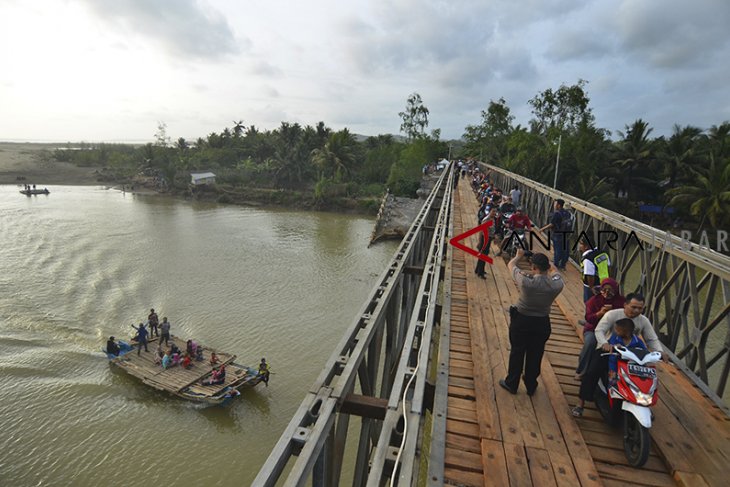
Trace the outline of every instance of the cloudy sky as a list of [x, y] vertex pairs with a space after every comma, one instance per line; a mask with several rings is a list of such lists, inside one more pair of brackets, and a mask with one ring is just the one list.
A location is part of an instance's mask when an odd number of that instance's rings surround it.
[[649, 122], [654, 135], [669, 134], [674, 124], [708, 127], [730, 119], [730, 0], [417, 0], [0, 0], [0, 140], [77, 141], [151, 141], [159, 122], [166, 122], [170, 137], [197, 138], [233, 125], [234, 119], [263, 128], [275, 128], [283, 120], [311, 125], [321, 120], [334, 129], [346, 127], [359, 134], [399, 133], [399, 115], [410, 92], [419, 92], [430, 111], [430, 129], [441, 128], [443, 138], [460, 138], [467, 124], [477, 123], [489, 102], [504, 96], [518, 123], [526, 124], [531, 115], [527, 101], [541, 91], [585, 78], [597, 124], [614, 132], [640, 117]]

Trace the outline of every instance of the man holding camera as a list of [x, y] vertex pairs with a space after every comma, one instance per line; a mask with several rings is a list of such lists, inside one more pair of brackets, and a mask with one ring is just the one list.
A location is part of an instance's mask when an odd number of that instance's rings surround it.
[[[547, 256], [541, 253], [530, 253], [518, 248], [516, 256], [508, 263], [508, 268], [516, 284], [520, 294], [517, 304], [510, 307], [510, 319], [509, 336], [511, 348], [510, 352], [507, 377], [499, 382], [500, 386], [516, 395], [521, 375], [524, 371], [523, 380], [529, 397], [533, 395], [538, 385], [537, 379], [540, 374], [540, 366], [546, 343], [551, 333], [549, 313], [553, 302], [565, 286], [562, 277], [551, 264]], [[523, 272], [517, 267], [518, 261], [530, 256], [531, 268], [530, 272]]]

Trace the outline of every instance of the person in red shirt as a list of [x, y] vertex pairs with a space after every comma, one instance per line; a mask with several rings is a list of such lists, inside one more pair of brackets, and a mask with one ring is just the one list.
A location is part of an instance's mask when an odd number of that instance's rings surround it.
[[[523, 231], [526, 233], [531, 231], [533, 225], [528, 215], [524, 211], [522, 207], [517, 207], [514, 214], [507, 220], [506, 224], [508, 228], [513, 231]], [[509, 236], [501, 243], [499, 252], [495, 255], [501, 255], [505, 245], [512, 240]]]

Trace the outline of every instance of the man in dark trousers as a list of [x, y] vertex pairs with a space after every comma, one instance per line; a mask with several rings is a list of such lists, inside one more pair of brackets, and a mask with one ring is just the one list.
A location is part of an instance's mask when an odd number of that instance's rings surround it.
[[152, 338], [156, 335], [159, 337], [158, 327], [159, 319], [157, 314], [154, 309], [151, 309], [149, 314], [148, 319], [150, 338]]
[[140, 323], [138, 327], [131, 325], [136, 331], [137, 329], [137, 334], [136, 338], [138, 343], [138, 357], [141, 353], [141, 349], [143, 345], [146, 352], [149, 352], [148, 347], [148, 342], [147, 338], [148, 334], [148, 331], [143, 323]]
[[540, 367], [545, 345], [551, 333], [549, 314], [552, 303], [565, 286], [561, 276], [553, 266], [552, 268], [546, 255], [537, 252], [531, 256], [531, 271], [523, 272], [517, 266], [518, 262], [525, 258], [525, 252], [519, 248], [516, 255], [508, 264], [508, 268], [514, 279], [520, 294], [517, 304], [510, 307], [510, 318], [509, 337], [511, 346], [507, 377], [498, 383], [512, 394], [517, 394], [520, 378], [524, 370], [523, 379], [528, 395], [532, 397], [537, 387], [537, 379], [540, 374]]
[[[480, 232], [480, 236], [478, 248], [479, 248], [479, 253], [485, 256], [489, 255], [489, 249], [495, 234], [495, 224], [493, 224], [487, 230]], [[475, 274], [482, 279], [486, 279], [485, 268], [485, 261], [481, 259], [478, 259], [475, 269]], [[482, 219], [481, 224], [485, 224], [491, 220], [494, 223], [495, 218], [497, 213], [495, 207], [492, 207], [487, 215]], [[486, 238], [484, 237], [486, 232]]]

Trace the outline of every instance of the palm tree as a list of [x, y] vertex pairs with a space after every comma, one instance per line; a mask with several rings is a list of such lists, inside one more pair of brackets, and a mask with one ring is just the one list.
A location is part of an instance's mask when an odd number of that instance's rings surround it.
[[618, 153], [614, 161], [614, 165], [619, 171], [618, 179], [619, 183], [619, 190], [626, 191], [631, 199], [635, 199], [637, 186], [649, 184], [653, 182], [641, 176], [651, 170], [650, 165], [655, 160], [649, 136], [653, 129], [641, 119], [637, 119], [631, 126], [626, 125], [626, 134], [618, 132], [624, 139], [618, 143]]
[[234, 138], [239, 139], [242, 135], [245, 129], [245, 127], [242, 120], [237, 120], [239, 121], [233, 121], [234, 125], [233, 130]]
[[713, 125], [708, 132], [708, 138], [711, 152], [717, 159], [722, 160], [730, 157], [730, 122], [725, 120], [720, 126]]
[[687, 173], [689, 169], [696, 161], [697, 142], [702, 133], [702, 129], [691, 126], [681, 127], [675, 123], [674, 128], [674, 132], [667, 143], [665, 166], [668, 179], [668, 188], [674, 188], [678, 178], [682, 175]]
[[357, 160], [355, 152], [357, 143], [352, 135], [346, 128], [330, 135], [329, 139], [321, 149], [313, 149], [311, 156], [312, 163], [320, 169], [320, 179], [327, 177], [333, 177], [340, 180], [349, 176]]
[[669, 190], [666, 194], [671, 198], [668, 205], [684, 205], [689, 208], [689, 213], [698, 219], [701, 215], [698, 231], [702, 230], [706, 220], [709, 220], [710, 225], [716, 229], [727, 228], [730, 223], [730, 158], [719, 162], [711, 153], [709, 168], [704, 170], [691, 169], [697, 179], [683, 186]]

